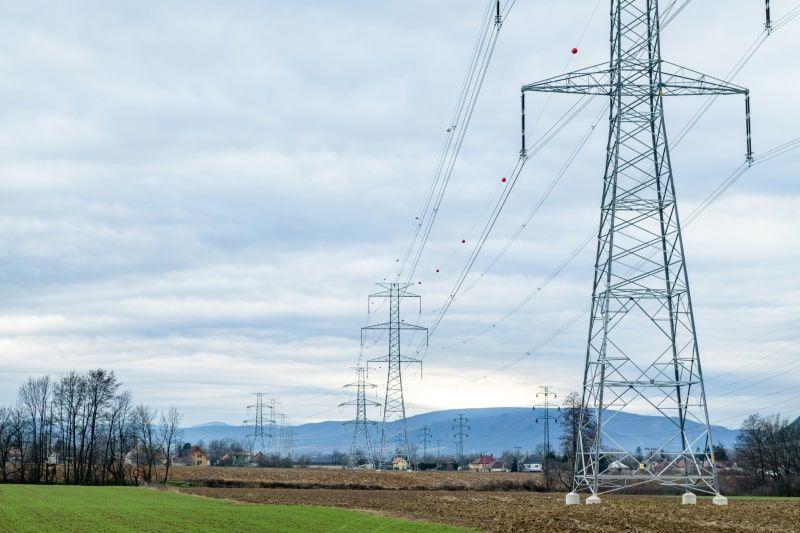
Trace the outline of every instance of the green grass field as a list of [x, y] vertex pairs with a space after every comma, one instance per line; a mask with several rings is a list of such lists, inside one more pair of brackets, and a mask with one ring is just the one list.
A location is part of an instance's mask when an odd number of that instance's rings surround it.
[[212, 531], [263, 532], [451, 532], [468, 530], [434, 524], [392, 519], [355, 511], [318, 507], [245, 504], [133, 487], [109, 487], [0, 485], [0, 532], [155, 532], [174, 531], [189, 532]]

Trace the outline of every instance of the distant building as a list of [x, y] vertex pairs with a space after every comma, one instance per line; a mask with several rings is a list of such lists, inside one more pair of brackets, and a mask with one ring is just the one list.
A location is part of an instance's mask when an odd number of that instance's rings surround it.
[[[137, 447], [132, 449], [127, 453], [125, 454], [124, 461], [127, 466], [147, 466], [147, 456], [144, 451]], [[167, 455], [161, 450], [154, 450], [153, 455], [154, 465], [164, 465], [167, 461]]]
[[524, 463], [526, 464], [522, 464], [522, 466], [521, 471], [526, 472], [543, 472], [543, 467], [541, 463]]
[[247, 452], [229, 452], [222, 457], [219, 462], [219, 466], [250, 466], [253, 462], [254, 454]]
[[176, 455], [174, 461], [176, 464], [180, 464], [188, 466], [210, 466], [210, 461], [204, 450], [198, 446], [193, 446], [189, 448], [181, 449]]
[[485, 455], [481, 454], [477, 459], [469, 464], [469, 470], [480, 472], [501, 471], [505, 471], [505, 465], [503, 461], [494, 458], [492, 454]]
[[409, 461], [403, 457], [398, 456], [392, 459], [392, 469], [397, 470], [402, 470], [404, 471], [409, 469]]

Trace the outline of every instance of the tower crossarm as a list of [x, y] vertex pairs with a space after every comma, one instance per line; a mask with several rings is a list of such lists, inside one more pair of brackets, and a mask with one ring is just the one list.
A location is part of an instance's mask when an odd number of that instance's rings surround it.
[[589, 67], [522, 86], [522, 92], [542, 92], [589, 95], [610, 95], [611, 71], [606, 64], [602, 64]]
[[[643, 96], [651, 94], [662, 96], [701, 95], [718, 95], [749, 94], [748, 89], [676, 64], [664, 61], [653, 67], [661, 69], [661, 81], [651, 84], [648, 76], [642, 75], [649, 71], [650, 65], [645, 61], [629, 61], [618, 69], [611, 69], [604, 65], [597, 65], [522, 86], [522, 92], [540, 92], [605, 96], [611, 96], [621, 91], [623, 96]], [[612, 72], [616, 72], [617, 80], [612, 76]]]
[[661, 82], [658, 88], [663, 91], [663, 96], [698, 95], [749, 95], [749, 89], [725, 81], [673, 63], [662, 61], [661, 68]]
[[423, 362], [419, 359], [405, 356], [396, 357], [398, 356], [390, 357], [392, 356], [382, 356], [375, 358], [367, 360], [370, 363], [388, 363], [392, 361], [396, 361], [402, 364], [411, 363], [417, 363], [421, 364]]

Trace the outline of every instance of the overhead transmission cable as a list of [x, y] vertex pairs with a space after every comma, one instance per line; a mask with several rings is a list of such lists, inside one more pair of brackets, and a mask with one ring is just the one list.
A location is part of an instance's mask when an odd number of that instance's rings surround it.
[[[715, 201], [722, 195], [716, 192], [724, 186], [725, 191], [751, 168], [792, 151], [800, 148], [800, 136], [790, 141], [765, 152], [754, 160], [750, 166], [745, 165], [739, 167], [722, 182], [700, 205], [692, 211], [684, 222], [684, 226], [688, 226], [693, 221]], [[505, 370], [517, 364], [526, 358], [535, 355], [586, 315], [590, 310], [591, 305], [587, 305], [578, 313], [572, 317], [544, 339], [505, 365], [493, 368], [493, 372]], [[484, 379], [488, 376], [482, 376], [471, 381], [479, 381]], [[573, 251], [573, 257], [578, 254]]]
[[[569, 109], [566, 113], [537, 140], [526, 154], [522, 154], [510, 175], [509, 183], [498, 200], [481, 234], [456, 281], [453, 289], [445, 302], [438, 311], [438, 314], [429, 328], [429, 337], [434, 335], [439, 325], [450, 308], [490, 234], [522, 170], [526, 161], [541, 150], [581, 112], [590, 103], [591, 98], [582, 95]], [[416, 352], [418, 354], [429, 347], [427, 342], [418, 347]], [[414, 264], [414, 270], [419, 260], [419, 255]], [[678, 1], [674, 0], [668, 10]]]
[[447, 130], [442, 152], [436, 165], [429, 190], [421, 212], [417, 217], [412, 237], [397, 273], [398, 280], [404, 276], [409, 281], [413, 278], [435, 222], [467, 132], [493, 55], [503, 22], [510, 12], [517, 0], [507, 0], [504, 7], [500, 8], [501, 0], [493, 0], [488, 3], [481, 29], [453, 116]]
[[[555, 272], [546, 278], [545, 282], [539, 286], [526, 296], [497, 322], [482, 330], [471, 338], [461, 342], [464, 344], [481, 336], [495, 328], [499, 322], [503, 322], [523, 307], [559, 274], [563, 271], [570, 262], [590, 243], [594, 236], [594, 230], [584, 240], [579, 247], [571, 252], [566, 261], [559, 265]], [[743, 162], [701, 205], [700, 211], [696, 210], [690, 214], [685, 223], [689, 223], [695, 218], [712, 202], [722, 194], [746, 172], [749, 167], [747, 162]], [[751, 59], [760, 47], [767, 34], [765, 29], [760, 36], [744, 53], [727, 75], [726, 80], [729, 81], [737, 75]], [[697, 123], [708, 110], [716, 97], [710, 97], [692, 117], [673, 143], [673, 147], [677, 146], [686, 135]], [[473, 288], [482, 278], [500, 259], [530, 221], [531, 215], [523, 223], [498, 256], [490, 262], [489, 266], [466, 290]], [[785, 25], [785, 21], [793, 19], [800, 15], [800, 5], [777, 21], [780, 26]], [[770, 152], [783, 150], [788, 151], [793, 149], [795, 139], [771, 150]], [[772, 153], [765, 153], [758, 159], [762, 162], [771, 158]], [[676, 14], [687, 5], [688, 1], [681, 5]], [[588, 311], [588, 306], [578, 317], [585, 315]], [[675, 6], [677, 2], [673, 2], [668, 8]], [[534, 207], [533, 214], [538, 211], [538, 207]], [[549, 196], [549, 189], [545, 196]], [[674, 16], [667, 20], [673, 20]]]

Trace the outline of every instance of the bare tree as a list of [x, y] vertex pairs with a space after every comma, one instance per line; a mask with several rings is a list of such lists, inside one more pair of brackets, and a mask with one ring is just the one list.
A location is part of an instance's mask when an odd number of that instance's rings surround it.
[[[581, 430], [581, 396], [576, 392], [572, 392], [565, 397], [559, 417], [562, 430], [560, 440], [562, 452], [566, 459], [568, 475], [564, 480], [559, 470], [559, 478], [566, 488], [570, 489], [575, 468], [575, 462], [578, 451], [578, 443]], [[588, 436], [596, 431], [596, 425], [592, 411], [587, 409], [584, 413], [586, 419], [583, 423], [583, 433]]]
[[138, 404], [134, 410], [133, 417], [134, 430], [136, 433], [136, 440], [138, 445], [135, 450], [137, 466], [143, 461], [146, 469], [143, 473], [144, 481], [148, 483], [152, 482], [152, 476], [159, 453], [160, 447], [157, 438], [156, 430], [154, 426], [155, 411], [143, 404]]
[[179, 428], [182, 417], [175, 407], [171, 407], [166, 415], [162, 413], [160, 423], [160, 439], [166, 455], [166, 462], [164, 478], [164, 485], [168, 480], [170, 467], [172, 463], [172, 454], [181, 439], [182, 433]]

